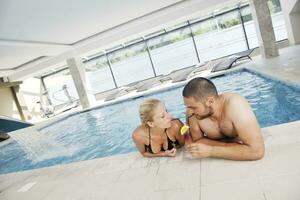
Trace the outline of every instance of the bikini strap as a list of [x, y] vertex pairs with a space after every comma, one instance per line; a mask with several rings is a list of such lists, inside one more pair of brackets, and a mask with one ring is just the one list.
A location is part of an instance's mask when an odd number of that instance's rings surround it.
[[173, 142], [169, 137], [167, 131], [167, 127], [164, 131], [167, 137], [167, 139]]
[[150, 127], [148, 127], [149, 139], [149, 145], [151, 149], [151, 140]]

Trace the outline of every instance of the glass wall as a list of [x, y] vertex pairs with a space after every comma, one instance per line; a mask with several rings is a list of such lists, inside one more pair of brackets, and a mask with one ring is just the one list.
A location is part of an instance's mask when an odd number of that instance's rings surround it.
[[170, 73], [172, 71], [190, 66], [198, 62], [196, 53], [191, 36], [191, 32], [188, 26], [185, 28], [179, 29], [155, 38], [149, 40], [147, 43], [149, 47], [151, 56], [154, 64], [157, 75]]
[[279, 0], [269, 0], [268, 3], [269, 8], [271, 13], [272, 18], [272, 22], [274, 30], [275, 36], [276, 41], [287, 39], [287, 34], [285, 26], [284, 16], [282, 11], [281, 8]]
[[[285, 26], [284, 16], [281, 10], [279, 0], [269, 0], [268, 3], [269, 8], [271, 15], [275, 36], [276, 41], [287, 39], [287, 34]], [[247, 6], [243, 8], [242, 7], [241, 11], [244, 22], [247, 37], [249, 44], [249, 48], [253, 48], [258, 47], [258, 41], [254, 23], [252, 19], [251, 10], [249, 6]]]
[[91, 84], [92, 89], [94, 94], [101, 92], [115, 88], [113, 77], [108, 64], [106, 55], [103, 55], [98, 58], [91, 61], [85, 63], [85, 69], [87, 73], [87, 75]]
[[[97, 58], [92, 58], [84, 64], [88, 76], [94, 93], [98, 93], [135, 82], [163, 74], [167, 74], [172, 71], [191, 66], [199, 62], [198, 57], [203, 62], [230, 55], [247, 49], [247, 41], [250, 48], [258, 47], [258, 40], [248, 1], [243, 1], [238, 5], [233, 5], [198, 19], [191, 20], [177, 24], [174, 26], [151, 33], [142, 38], [137, 38], [114, 48], [106, 50], [107, 54], [102, 55]], [[66, 100], [62, 95], [55, 100], [57, 93], [61, 92], [63, 85], [66, 85], [71, 95], [77, 98], [77, 94], [68, 69], [65, 70], [45, 78], [46, 85], [55, 104], [57, 104]], [[268, 4], [271, 14], [276, 40], [279, 41], [287, 38], [283, 14], [281, 10], [279, 0], [269, 0]], [[195, 45], [193, 41], [192, 32], [194, 37]]]
[[258, 47], [258, 40], [254, 23], [252, 19], [251, 10], [249, 6], [248, 6], [241, 9], [241, 14], [243, 19], [245, 30], [247, 37], [250, 50], [251, 49], [257, 47]]
[[201, 61], [208, 61], [213, 59], [218, 58], [238, 52], [242, 51], [247, 49], [245, 38], [238, 11], [236, 10], [215, 17], [213, 16], [205, 20], [199, 22], [192, 25], [192, 31], [195, 36], [195, 40], [199, 55]]
[[[204, 62], [233, 54], [248, 49], [247, 42], [250, 48], [258, 47], [258, 40], [248, 1], [243, 1], [240, 5], [229, 6], [201, 19], [191, 20], [190, 25], [186, 22], [179, 23], [170, 28], [159, 30], [145, 36], [145, 40], [138, 38], [128, 42], [129, 46], [125, 47], [120, 45], [116, 48], [107, 50], [113, 73], [118, 87], [137, 81], [149, 78], [156, 75], [167, 74], [173, 71], [193, 65], [199, 62], [197, 57], [196, 50], [197, 49], [200, 62]], [[93, 87], [95, 93], [96, 93], [116, 87], [104, 55], [98, 61], [90, 64], [91, 66], [97, 65], [89, 74]], [[282, 40], [287, 38], [283, 17], [280, 6], [279, 0], [269, 0], [268, 2], [271, 13], [276, 39], [277, 41]], [[194, 33], [195, 46], [193, 42], [191, 31]], [[148, 45], [149, 53], [147, 50]]]
[[155, 76], [151, 64], [150, 59], [147, 52], [147, 48], [145, 42], [140, 42], [140, 43], [124, 48], [108, 54], [108, 57], [111, 63], [112, 68], [118, 87], [137, 81], [143, 80]]
[[50, 98], [51, 102], [54, 106], [62, 104], [69, 103], [71, 97], [71, 101], [79, 98], [72, 78], [70, 74], [70, 73], [69, 69], [65, 69], [61, 71], [56, 73], [49, 76], [43, 77], [44, 82]]

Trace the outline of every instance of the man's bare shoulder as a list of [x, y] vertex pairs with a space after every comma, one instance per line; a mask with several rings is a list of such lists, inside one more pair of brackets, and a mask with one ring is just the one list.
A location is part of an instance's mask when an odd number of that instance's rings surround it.
[[242, 101], [246, 99], [241, 95], [237, 93], [227, 92], [225, 93], [224, 93], [221, 95], [224, 99], [225, 97], [226, 102], [229, 103], [233, 101]]
[[253, 113], [252, 109], [248, 102], [244, 97], [239, 94], [235, 93], [225, 93], [227, 94], [223, 94], [225, 99], [225, 111], [227, 116], [230, 116], [234, 118], [243, 116], [252, 115]]
[[249, 104], [247, 100], [241, 95], [237, 93], [226, 93], [222, 94], [222, 96], [225, 100], [225, 105], [223, 106], [226, 106], [226, 109], [235, 109], [240, 106], [247, 107], [249, 107]]

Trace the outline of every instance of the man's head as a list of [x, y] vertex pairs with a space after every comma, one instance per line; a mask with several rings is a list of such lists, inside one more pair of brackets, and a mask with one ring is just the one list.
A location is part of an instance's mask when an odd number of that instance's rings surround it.
[[218, 94], [215, 86], [211, 81], [207, 79], [202, 77], [198, 77], [193, 79], [187, 83], [183, 90], [183, 96], [184, 102], [187, 108], [187, 113], [189, 113], [189, 115], [195, 114], [196, 118], [200, 120], [209, 117], [213, 115], [213, 111], [212, 106], [218, 96]]

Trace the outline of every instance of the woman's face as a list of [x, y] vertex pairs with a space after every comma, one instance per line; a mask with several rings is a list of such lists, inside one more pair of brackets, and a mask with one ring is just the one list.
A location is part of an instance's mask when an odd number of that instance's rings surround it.
[[154, 111], [152, 126], [153, 124], [153, 127], [162, 128], [167, 128], [171, 127], [171, 117], [169, 113], [167, 112], [165, 107], [163, 103], [159, 103]]

